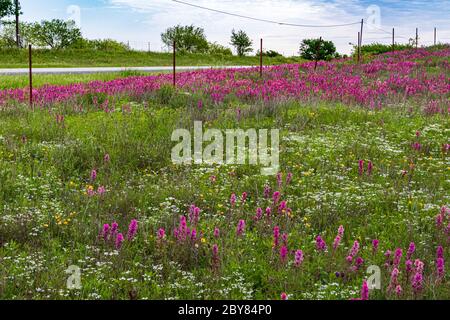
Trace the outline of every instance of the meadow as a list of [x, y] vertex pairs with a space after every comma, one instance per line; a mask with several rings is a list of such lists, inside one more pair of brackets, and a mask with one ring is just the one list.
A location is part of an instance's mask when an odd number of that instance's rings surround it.
[[[104, 50], [82, 49], [62, 49], [58, 50], [42, 49], [33, 49], [33, 65], [37, 68], [42, 68], [46, 67], [53, 68], [88, 67], [135, 67], [158, 66], [172, 66], [172, 53], [152, 52], [129, 50]], [[179, 53], [177, 56], [178, 65], [183, 66], [200, 66], [204, 65], [213, 66], [228, 66], [255, 65], [259, 64], [259, 56], [248, 56], [240, 57], [231, 55], [191, 53]], [[28, 49], [8, 49], [2, 48], [0, 51], [0, 68], [28, 68]], [[282, 56], [276, 57], [264, 57], [265, 63], [269, 65], [285, 63], [291, 63], [300, 62], [302, 59], [298, 57], [287, 58]]]
[[[450, 121], [450, 47], [437, 50], [422, 49], [382, 54], [359, 66], [348, 60], [320, 62], [316, 71], [313, 63], [293, 64], [265, 67], [262, 79], [257, 69], [215, 70], [185, 72], [178, 75], [176, 88], [171, 87], [171, 75], [134, 76], [104, 81], [43, 86], [34, 90], [34, 106], [28, 106], [27, 89], [18, 87], [0, 91], [0, 295], [3, 299], [387, 299], [450, 299], [450, 290], [448, 257], [450, 253]], [[180, 127], [192, 131], [194, 121], [203, 121], [205, 128], [228, 129], [280, 129], [280, 171], [275, 176], [263, 176], [256, 165], [179, 165], [171, 161], [172, 132]], [[67, 287], [70, 266], [80, 267], [81, 287], [73, 290]], [[381, 287], [369, 290], [370, 266], [379, 268]]]

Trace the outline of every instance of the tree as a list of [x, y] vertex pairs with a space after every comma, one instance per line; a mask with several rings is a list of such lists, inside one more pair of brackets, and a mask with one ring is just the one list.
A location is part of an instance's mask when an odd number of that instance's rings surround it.
[[13, 1], [14, 0], [0, 0], [0, 20], [4, 18], [14, 14], [15, 12], [15, 7]]
[[[0, 33], [0, 47], [6, 47], [10, 48], [17, 47], [16, 23], [15, 21], [3, 21], [3, 27]], [[20, 45], [21, 47], [26, 44], [31, 44], [36, 45], [35, 40], [34, 42], [31, 34], [31, 30], [33, 25], [32, 23], [20, 22], [19, 27], [21, 35], [20, 38]]]
[[306, 39], [302, 41], [300, 48], [300, 54], [302, 58], [309, 60], [330, 60], [336, 57], [337, 53], [336, 52], [336, 48], [333, 42], [319, 39]]
[[37, 45], [43, 47], [47, 46], [53, 49], [61, 49], [69, 47], [78, 42], [82, 39], [81, 32], [79, 28], [76, 25], [74, 21], [66, 21], [58, 19], [54, 19], [50, 21], [43, 21], [40, 23], [36, 23], [32, 25], [31, 29], [31, 33], [32, 41]]
[[19, 33], [19, 15], [22, 14], [20, 10], [21, 10], [20, 4], [18, 0], [0, 0], [0, 20], [6, 17], [13, 15], [15, 15], [15, 37], [16, 45], [20, 48], [21, 44]]
[[175, 40], [177, 49], [182, 52], [194, 53], [205, 52], [208, 48], [208, 42], [204, 33], [204, 29], [193, 26], [195, 25], [185, 26], [177, 25], [177, 26], [169, 28], [163, 33], [161, 35], [161, 39], [164, 44], [169, 48], [173, 48], [173, 43]]
[[249, 37], [244, 31], [240, 30], [236, 33], [234, 29], [232, 31], [231, 42], [230, 44], [235, 47], [235, 48], [237, 52], [238, 56], [244, 56], [246, 53], [254, 51], [251, 47], [253, 43]]

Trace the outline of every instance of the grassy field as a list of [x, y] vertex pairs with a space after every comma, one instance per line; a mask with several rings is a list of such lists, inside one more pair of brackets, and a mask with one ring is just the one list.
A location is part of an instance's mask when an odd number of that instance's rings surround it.
[[[277, 299], [285, 291], [291, 299], [347, 299], [358, 296], [365, 267], [351, 272], [346, 257], [355, 239], [360, 243], [360, 255], [367, 265], [384, 265], [386, 249], [407, 248], [412, 240], [417, 244], [416, 256], [426, 261], [433, 260], [437, 235], [433, 235], [434, 219], [442, 204], [448, 202], [448, 161], [438, 148], [431, 147], [426, 154], [418, 154], [409, 146], [416, 138], [415, 131], [422, 130], [424, 142], [438, 146], [448, 140], [449, 123], [447, 118], [405, 115], [390, 111], [373, 112], [336, 105], [305, 106], [294, 103], [273, 105], [268, 112], [266, 105], [249, 105], [243, 118], [237, 120], [234, 109], [226, 106], [199, 113], [195, 107], [179, 110], [173, 96], [172, 102], [166, 105], [156, 101], [147, 105], [134, 104], [131, 112], [69, 114], [59, 123], [46, 111], [31, 112], [25, 109], [2, 113], [0, 119], [1, 199], [0, 250], [1, 271], [0, 294], [4, 299], [61, 299], [74, 298], [97, 299], [128, 299], [132, 296], [142, 299]], [[283, 182], [288, 172], [293, 174], [292, 182], [279, 185], [274, 177], [260, 176], [258, 168], [250, 166], [177, 166], [170, 163], [171, 133], [175, 128], [192, 126], [192, 120], [203, 120], [209, 128], [266, 128], [275, 123], [282, 128], [281, 139]], [[201, 209], [198, 223], [189, 223], [198, 233], [198, 239], [181, 242], [173, 239], [171, 231], [193, 203]], [[131, 219], [139, 220], [139, 231], [133, 241], [125, 241], [121, 250], [100, 235], [103, 225], [117, 220], [120, 232], [126, 234]], [[273, 245], [274, 225], [287, 235], [286, 244], [292, 249], [302, 249], [306, 258], [300, 268], [280, 258], [279, 247]], [[277, 214], [271, 198], [264, 197], [264, 186], [281, 191], [292, 211], [287, 214]], [[72, 264], [82, 269], [82, 290], [68, 290], [66, 270]], [[450, 295], [450, 287], [446, 284], [422, 292], [421, 298], [444, 298]], [[358, 159], [371, 159], [375, 165], [372, 175], [358, 176]], [[371, 292], [371, 298], [396, 298], [385, 290], [389, 280], [389, 271], [383, 268], [383, 290]], [[274, 209], [273, 216], [254, 221], [258, 207]], [[316, 251], [315, 238], [320, 233], [329, 247], [327, 252]], [[331, 247], [340, 225], [344, 225], [345, 233], [336, 251]], [[247, 221], [243, 236], [235, 235], [239, 220]], [[413, 174], [402, 175], [401, 170], [410, 170], [412, 162], [417, 164]], [[371, 249], [373, 238], [380, 241], [378, 252]], [[159, 227], [167, 231], [165, 238], [157, 239]], [[415, 296], [405, 285], [404, 298]], [[231, 193], [237, 194], [237, 204], [230, 204]], [[218, 245], [219, 255], [214, 259], [212, 247]], [[107, 190], [100, 195], [89, 195], [103, 187]], [[249, 195], [246, 201], [239, 200], [243, 191]], [[220, 229], [220, 236], [213, 236], [214, 227]], [[97, 173], [97, 178], [90, 178], [93, 168]]]
[[[139, 77], [88, 86], [49, 87], [36, 90], [34, 110], [27, 106], [26, 90], [16, 90], [0, 97], [0, 295], [4, 299], [350, 299], [448, 299], [450, 295], [449, 267], [450, 237], [450, 145], [448, 48], [434, 53], [423, 49], [377, 57], [361, 66], [345, 62], [321, 62], [314, 72], [314, 63], [267, 68], [262, 79], [255, 70], [210, 70], [179, 74], [177, 88], [172, 87], [170, 76]], [[181, 164], [173, 161], [173, 147], [178, 143], [174, 131], [184, 128], [183, 135], [193, 134], [195, 121], [201, 121], [204, 129], [217, 129], [214, 142], [220, 141], [220, 135], [231, 129], [252, 130], [279, 129], [279, 173], [268, 176], [261, 173], [262, 164]], [[378, 270], [380, 288], [367, 289], [372, 273], [367, 270]], [[193, 140], [187, 152], [200, 148]], [[205, 151], [212, 140], [200, 144]]]
[[[86, 50], [33, 50], [33, 63], [35, 68], [44, 67], [128, 67], [153, 66], [168, 66], [172, 65], [172, 54], [168, 53], [162, 53], [131, 51], [108, 51]], [[259, 57], [251, 56], [242, 57], [200, 54], [180, 54], [178, 57], [178, 65], [183, 66], [218, 65], [259, 65]], [[15, 49], [0, 49], [0, 68], [24, 68], [28, 66], [28, 51]], [[268, 65], [286, 63], [291, 63], [300, 61], [299, 57], [289, 58], [281, 57], [273, 58], [265, 57], [264, 62]]]

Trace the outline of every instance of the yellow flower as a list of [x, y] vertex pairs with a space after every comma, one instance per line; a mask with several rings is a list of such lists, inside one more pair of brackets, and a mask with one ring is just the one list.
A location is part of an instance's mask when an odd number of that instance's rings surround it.
[[201, 238], [201, 242], [204, 243], [208, 242], [207, 241], [205, 238]]

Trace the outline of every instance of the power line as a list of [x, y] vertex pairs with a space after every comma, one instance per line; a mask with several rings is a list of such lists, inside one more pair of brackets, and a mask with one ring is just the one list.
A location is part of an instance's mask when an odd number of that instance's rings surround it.
[[327, 25], [307, 25], [288, 23], [271, 20], [262, 19], [233, 13], [214, 9], [197, 5], [182, 1], [176, 0], [171, 0], [174, 2], [197, 8], [223, 14], [241, 18], [262, 22], [281, 25], [288, 26], [300, 27], [311, 28], [326, 28], [343, 27], [355, 25], [359, 25], [361, 23], [360, 21], [352, 23], [343, 24]]

